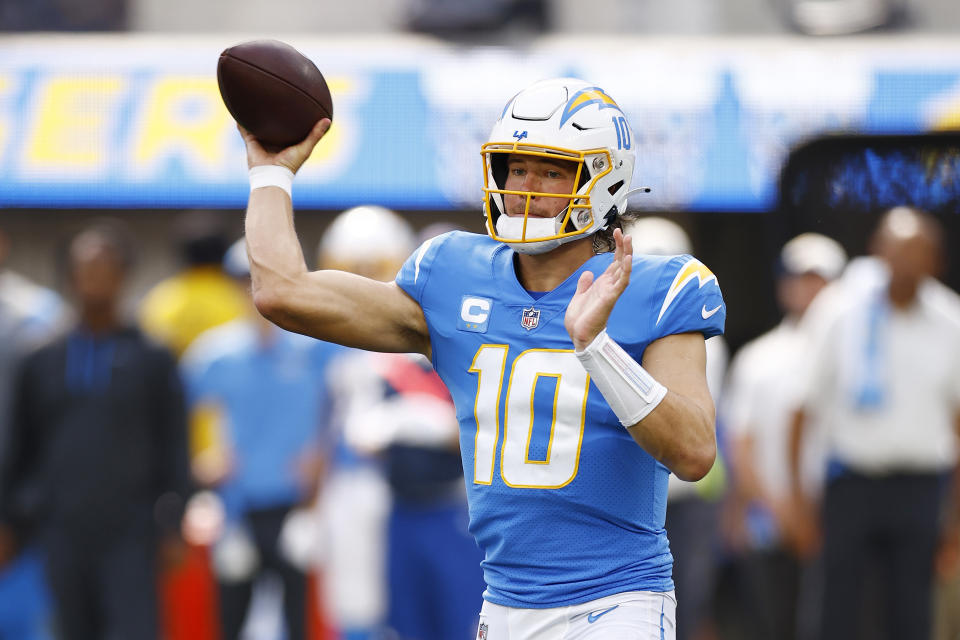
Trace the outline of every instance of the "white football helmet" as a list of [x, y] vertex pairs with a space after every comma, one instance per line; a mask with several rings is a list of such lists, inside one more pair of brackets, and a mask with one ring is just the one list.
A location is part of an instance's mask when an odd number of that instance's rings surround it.
[[635, 254], [664, 255], [693, 254], [691, 241], [685, 230], [678, 224], [663, 217], [651, 216], [632, 221], [624, 224], [624, 233], [628, 233], [633, 237], [632, 245]]
[[347, 210], [338, 215], [326, 230], [318, 246], [317, 256], [320, 268], [344, 270], [380, 280], [392, 280], [397, 271], [416, 246], [416, 237], [409, 223], [393, 211], [377, 205], [362, 205]]
[[[625, 209], [636, 158], [633, 135], [623, 112], [613, 99], [600, 88], [578, 79], [560, 78], [537, 82], [515, 96], [508, 102], [481, 151], [484, 164], [484, 206], [489, 236], [523, 253], [542, 253], [567, 242], [588, 236], [603, 228]], [[557, 194], [506, 190], [508, 157], [513, 154], [577, 162], [575, 185], [572, 193], [559, 195], [568, 200], [567, 206], [554, 218], [539, 218], [529, 215], [531, 197], [557, 197]], [[523, 216], [507, 216], [503, 195], [518, 195], [527, 198]]]

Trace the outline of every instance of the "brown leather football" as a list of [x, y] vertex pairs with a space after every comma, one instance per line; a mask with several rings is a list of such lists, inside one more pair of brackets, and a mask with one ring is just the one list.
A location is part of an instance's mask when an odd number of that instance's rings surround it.
[[239, 44], [223, 51], [219, 57], [217, 75], [220, 92], [227, 109], [236, 121], [256, 136], [259, 141], [267, 146], [283, 148], [302, 141], [319, 119], [333, 117], [332, 98], [325, 79], [314, 63], [290, 45], [276, 40], [257, 40]]

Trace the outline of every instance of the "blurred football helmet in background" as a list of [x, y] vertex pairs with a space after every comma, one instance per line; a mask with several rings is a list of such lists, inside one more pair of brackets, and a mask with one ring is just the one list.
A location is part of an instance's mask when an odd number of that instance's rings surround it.
[[376, 205], [362, 205], [347, 210], [338, 215], [325, 231], [318, 247], [317, 256], [319, 268], [347, 271], [382, 281], [392, 280], [403, 263], [416, 246], [416, 236], [410, 224], [392, 210]]
[[635, 254], [666, 255], [693, 254], [691, 241], [685, 230], [678, 224], [665, 218], [657, 216], [651, 216], [628, 222], [623, 224], [623, 232], [632, 235], [632, 245]]

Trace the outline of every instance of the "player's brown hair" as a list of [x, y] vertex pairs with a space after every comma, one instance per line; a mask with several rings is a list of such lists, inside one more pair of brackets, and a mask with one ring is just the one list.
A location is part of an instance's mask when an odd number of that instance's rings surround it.
[[626, 221], [634, 221], [640, 218], [639, 214], [628, 211], [618, 215], [604, 228], [596, 232], [593, 236], [593, 249], [596, 254], [615, 251], [615, 244], [613, 234], [615, 229], [619, 229], [623, 230], [623, 223]]

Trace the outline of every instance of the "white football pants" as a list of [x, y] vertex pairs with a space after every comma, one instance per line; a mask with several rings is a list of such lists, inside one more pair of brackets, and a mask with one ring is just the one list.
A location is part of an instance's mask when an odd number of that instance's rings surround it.
[[674, 592], [663, 593], [643, 591], [621, 593], [576, 605], [542, 609], [512, 608], [484, 601], [481, 611], [477, 640], [675, 640], [676, 601]]

